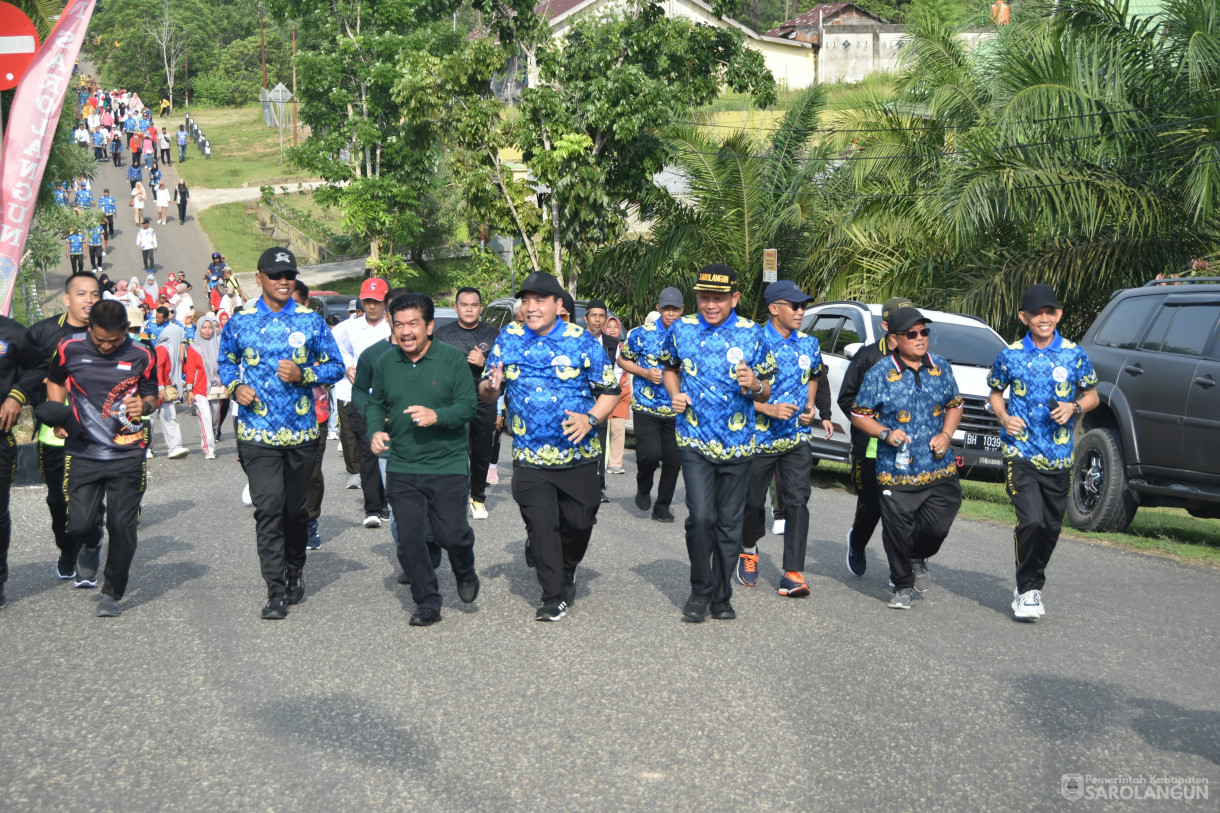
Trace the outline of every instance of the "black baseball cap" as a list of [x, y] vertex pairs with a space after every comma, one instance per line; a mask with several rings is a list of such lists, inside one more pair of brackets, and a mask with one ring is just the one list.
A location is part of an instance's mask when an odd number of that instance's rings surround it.
[[766, 304], [772, 304], [781, 300], [796, 304], [801, 304], [812, 300], [815, 298], [805, 293], [791, 280], [779, 280], [768, 285], [764, 294]]
[[899, 308], [886, 320], [889, 332], [895, 334], [904, 333], [912, 326], [920, 322], [930, 325], [932, 321], [915, 308], [907, 306]]
[[541, 272], [536, 272], [528, 275], [516, 293], [516, 297], [520, 298], [527, 293], [532, 293], [556, 297], [561, 297], [566, 293], [554, 275]]
[[1049, 284], [1033, 284], [1023, 293], [1020, 310], [1029, 313], [1033, 313], [1044, 307], [1051, 307], [1057, 309], [1061, 307], [1054, 289]]
[[680, 290], [675, 287], [666, 287], [660, 293], [658, 299], [658, 308], [673, 307], [684, 308], [684, 299]]
[[560, 295], [561, 302], [564, 308], [572, 319], [576, 319], [576, 307], [574, 299], [571, 294], [564, 290]]
[[297, 271], [297, 266], [295, 255], [289, 249], [282, 247], [272, 247], [263, 252], [260, 256], [256, 266], [259, 271], [271, 273], [290, 270]]
[[886, 300], [882, 307], [882, 312], [881, 316], [882, 320], [887, 322], [888, 325], [890, 318], [895, 311], [901, 308], [908, 307], [913, 307], [911, 300], [905, 297], [895, 296]]
[[735, 293], [737, 289], [737, 272], [729, 266], [722, 264], [709, 264], [698, 270], [696, 284], [692, 287], [695, 292]]

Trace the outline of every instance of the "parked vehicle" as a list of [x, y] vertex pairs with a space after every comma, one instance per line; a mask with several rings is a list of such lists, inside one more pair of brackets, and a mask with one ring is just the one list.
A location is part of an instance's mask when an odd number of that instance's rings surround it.
[[1220, 518], [1220, 376], [1220, 277], [1155, 280], [1140, 288], [1118, 291], [1080, 342], [1097, 371], [1100, 406], [1084, 416], [1075, 451], [1072, 491], [1066, 514], [1073, 527], [1088, 531], [1121, 531], [1127, 528], [1140, 506], [1182, 507], [1195, 517]]
[[[1000, 470], [1002, 466], [999, 421], [987, 405], [990, 392], [987, 376], [995, 359], [1006, 344], [996, 331], [978, 318], [920, 308], [932, 320], [929, 350], [949, 360], [965, 403], [962, 421], [951, 444], [964, 474], [973, 469]], [[816, 337], [820, 345], [832, 394], [835, 432], [829, 440], [815, 432], [813, 444], [814, 458], [846, 462], [850, 452], [850, 418], [838, 407], [838, 393], [850, 360], [861, 347], [881, 340], [881, 305], [849, 301], [819, 303], [808, 310], [802, 323], [802, 331]]]

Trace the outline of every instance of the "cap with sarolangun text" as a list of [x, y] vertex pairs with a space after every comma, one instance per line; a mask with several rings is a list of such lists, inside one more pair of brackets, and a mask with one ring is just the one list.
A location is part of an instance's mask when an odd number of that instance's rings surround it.
[[737, 272], [729, 266], [722, 264], [708, 264], [699, 270], [693, 290], [705, 292], [724, 293], [733, 293], [737, 291]]

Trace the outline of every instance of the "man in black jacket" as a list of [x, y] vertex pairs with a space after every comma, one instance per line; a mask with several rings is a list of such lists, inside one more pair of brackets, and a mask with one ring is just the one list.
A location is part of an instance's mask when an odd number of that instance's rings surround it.
[[[6, 605], [5, 585], [7, 578], [7, 557], [11, 535], [11, 519], [9, 507], [10, 493], [16, 470], [16, 443], [12, 433], [13, 426], [20, 414], [20, 404], [14, 401], [15, 408], [9, 406], [7, 398], [5, 405], [0, 408], [0, 609]], [[6, 316], [0, 316], [0, 391], [6, 392], [10, 391], [19, 374], [19, 358], [26, 342], [26, 328], [18, 322]]]
[[[855, 576], [863, 576], [866, 571], [865, 548], [881, 518], [880, 492], [876, 479], [876, 441], [853, 425], [850, 432], [851, 442], [852, 480], [857, 496], [857, 505], [853, 523], [848, 535], [847, 567]], [[893, 312], [900, 308], [912, 307], [911, 301], [903, 297], [892, 297], [882, 305], [881, 339], [874, 344], [862, 346], [853, 357], [844, 375], [837, 401], [844, 413], [849, 415], [865, 374], [874, 366], [893, 351], [894, 345], [888, 334], [888, 322]]]
[[[65, 336], [86, 332], [91, 308], [101, 298], [98, 280], [90, 272], [74, 273], [66, 280], [63, 298], [66, 313], [44, 319], [30, 326], [20, 357], [21, 375], [12, 385], [0, 409], [0, 420], [12, 426], [24, 405], [37, 406], [46, 400], [45, 379], [60, 342]], [[52, 529], [60, 554], [54, 574], [62, 581], [76, 578], [75, 587], [95, 587], [101, 537], [101, 526], [79, 539], [72, 539], [67, 529], [67, 513], [64, 492], [64, 441], [55, 436], [53, 429], [36, 421], [35, 428], [41, 473], [47, 488], [47, 504], [50, 512]]]

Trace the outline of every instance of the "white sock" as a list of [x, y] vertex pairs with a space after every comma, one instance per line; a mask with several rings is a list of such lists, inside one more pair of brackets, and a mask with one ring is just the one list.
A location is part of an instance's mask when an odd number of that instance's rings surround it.
[[757, 555], [757, 547], [755, 546], [753, 547], [743, 547], [743, 552], [747, 554], [753, 555]]

